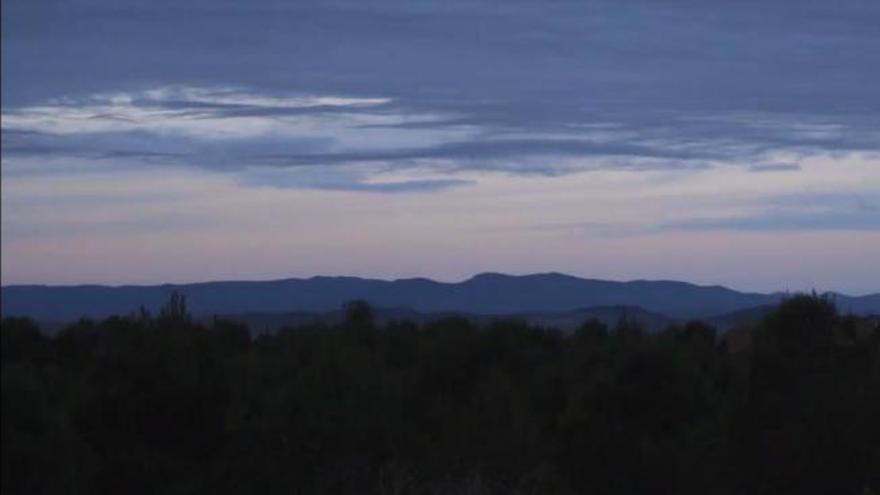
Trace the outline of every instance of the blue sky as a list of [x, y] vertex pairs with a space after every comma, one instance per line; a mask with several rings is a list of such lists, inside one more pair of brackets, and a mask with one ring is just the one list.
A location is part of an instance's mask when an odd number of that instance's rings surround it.
[[728, 1], [447, 2], [41, 1], [8, 0], [2, 3], [2, 283], [139, 283], [343, 274], [389, 278], [421, 275], [451, 281], [482, 271], [525, 272], [554, 271], [611, 279], [670, 278], [759, 290], [817, 288], [859, 293], [880, 290], [880, 37], [880, 2]]

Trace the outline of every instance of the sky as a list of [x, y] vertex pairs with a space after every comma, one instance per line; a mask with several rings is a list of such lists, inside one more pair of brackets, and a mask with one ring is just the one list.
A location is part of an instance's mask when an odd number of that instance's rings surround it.
[[634, 0], [469, 2], [396, 0], [371, 2], [214, 0], [130, 2], [116, 0], [3, 0], [2, 15], [2, 284], [137, 284], [344, 275], [391, 279], [418, 276], [453, 282], [487, 270], [516, 274], [552, 271], [612, 280], [673, 279], [758, 291], [819, 289], [858, 294], [880, 291], [880, 3], [875, 0], [810, 1]]

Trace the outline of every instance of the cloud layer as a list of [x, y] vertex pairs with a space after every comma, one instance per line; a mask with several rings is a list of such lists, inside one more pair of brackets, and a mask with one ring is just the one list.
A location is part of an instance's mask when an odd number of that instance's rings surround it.
[[[77, 0], [57, 3], [4, 2], [4, 126], [7, 154], [74, 151], [100, 157], [156, 159], [156, 153], [178, 154], [178, 161], [209, 167], [287, 166], [369, 162], [397, 166], [426, 165], [522, 172], [560, 173], [570, 169], [566, 157], [623, 158], [675, 167], [711, 162], [760, 161], [770, 154], [876, 151], [880, 148], [880, 88], [867, 82], [880, 79], [880, 38], [870, 26], [880, 22], [880, 9], [875, 2], [777, 2], [771, 6], [750, 2], [644, 2], [512, 3], [378, 2], [367, 8], [357, 2], [189, 2], [186, 7], [164, 1], [122, 6], [114, 2]], [[14, 131], [38, 131], [25, 140]]]

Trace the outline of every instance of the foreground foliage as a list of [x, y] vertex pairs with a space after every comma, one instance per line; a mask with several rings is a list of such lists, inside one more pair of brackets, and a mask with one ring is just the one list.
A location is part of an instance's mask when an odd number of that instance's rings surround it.
[[838, 315], [831, 301], [815, 296], [797, 296], [787, 301], [748, 334], [749, 345], [734, 345], [698, 321], [649, 336], [635, 322], [623, 320], [611, 331], [598, 321], [586, 322], [573, 336], [503, 320], [479, 327], [456, 317], [418, 327], [401, 321], [377, 329], [366, 303], [350, 303], [344, 324], [290, 329], [253, 339], [245, 326], [220, 320], [206, 327], [191, 321], [179, 296], [154, 318], [147, 314], [71, 325], [54, 338], [44, 337], [29, 320], [5, 319], [2, 325], [2, 493], [343, 493], [376, 494], [514, 493], [681, 494], [880, 493], [880, 333], [873, 322]]

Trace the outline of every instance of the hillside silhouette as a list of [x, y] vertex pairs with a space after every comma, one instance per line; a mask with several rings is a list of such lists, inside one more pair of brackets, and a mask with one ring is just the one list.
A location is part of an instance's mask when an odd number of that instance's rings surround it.
[[[778, 303], [785, 295], [780, 293], [768, 294], [744, 293], [718, 286], [702, 286], [676, 281], [639, 281], [620, 282], [580, 278], [557, 273], [516, 276], [485, 272], [459, 283], [444, 283], [422, 278], [389, 281], [351, 277], [318, 277], [257, 282], [214, 282], [149, 286], [5, 286], [0, 293], [2, 315], [9, 317], [31, 317], [39, 320], [68, 322], [81, 317], [100, 318], [137, 312], [141, 306], [156, 312], [174, 291], [184, 294], [192, 301], [190, 310], [196, 317], [248, 313], [325, 312], [337, 310], [346, 301], [364, 299], [376, 308], [399, 308], [424, 313], [449, 312], [489, 315], [528, 313], [561, 313], [598, 307], [629, 306], [675, 319], [708, 318]], [[835, 302], [843, 311], [861, 314], [880, 313], [880, 294], [852, 297], [835, 293]]]

